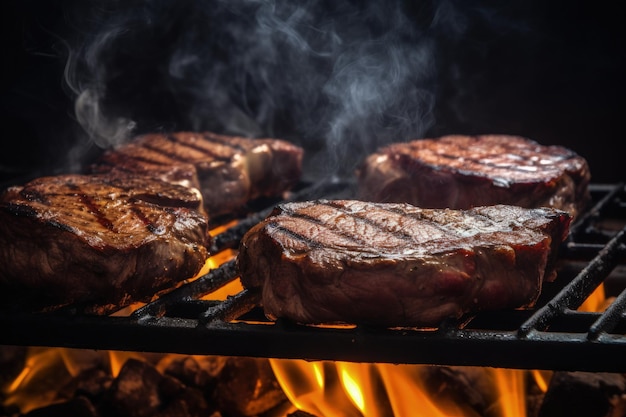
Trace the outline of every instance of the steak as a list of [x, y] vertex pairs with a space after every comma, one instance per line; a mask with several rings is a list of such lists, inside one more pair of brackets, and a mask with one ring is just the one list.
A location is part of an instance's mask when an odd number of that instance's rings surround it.
[[198, 188], [203, 197], [205, 208], [211, 219], [235, 211], [241, 211], [247, 203], [256, 198], [279, 196], [293, 187], [301, 178], [303, 149], [283, 140], [267, 138], [263, 139], [254, 139], [216, 134], [209, 132], [198, 133], [192, 132], [176, 132], [169, 134], [156, 133], [143, 135], [130, 142], [108, 150], [90, 167], [91, 172], [98, 173], [114, 171], [144, 174], [177, 184]]
[[447, 318], [457, 319], [485, 310], [513, 309], [533, 306], [541, 292], [543, 282], [556, 276], [555, 261], [558, 248], [568, 233], [571, 217], [566, 212], [550, 208], [527, 209], [508, 205], [482, 206], [467, 210], [425, 209], [402, 203], [377, 203], [352, 200], [320, 200], [280, 204], [269, 216], [246, 233], [241, 242], [237, 262], [242, 284], [247, 288], [261, 290], [264, 313], [272, 319], [283, 318], [306, 324], [356, 323], [390, 327], [437, 326]]
[[112, 306], [121, 307], [137, 301], [148, 301], [154, 294], [198, 273], [207, 260], [209, 240], [208, 223], [199, 194], [188, 188], [141, 176], [102, 174], [86, 175], [67, 174], [37, 178], [23, 185], [10, 187], [0, 196], [0, 295], [3, 305], [24, 305], [31, 309], [49, 309], [73, 303], [93, 304], [100, 312]]
[[586, 160], [568, 149], [557, 146], [544, 146], [524, 137], [501, 135], [487, 135], [475, 136], [452, 135], [434, 139], [424, 139], [389, 145], [368, 156], [357, 172], [358, 199], [379, 202], [406, 202], [420, 207], [466, 209], [471, 207], [499, 204], [517, 205], [528, 208], [546, 206], [568, 211], [574, 218], [583, 210], [590, 200], [589, 190], [590, 172]]

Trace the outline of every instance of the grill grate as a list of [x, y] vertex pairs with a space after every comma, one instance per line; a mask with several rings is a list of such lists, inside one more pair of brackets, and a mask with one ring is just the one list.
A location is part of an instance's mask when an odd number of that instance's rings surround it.
[[[592, 184], [593, 207], [574, 224], [561, 252], [559, 275], [555, 282], [546, 284], [535, 309], [481, 313], [467, 320], [443, 322], [437, 329], [386, 329], [363, 326], [304, 326], [281, 320], [274, 322], [265, 318], [259, 305], [260, 294], [246, 289], [222, 301], [201, 299], [238, 278], [234, 260], [230, 260], [203, 276], [172, 291], [126, 315], [97, 316], [81, 314], [77, 308], [51, 313], [0, 313], [0, 344], [196, 354], [394, 363], [485, 366], [507, 368], [582, 371], [626, 372], [626, 190], [624, 184]], [[235, 248], [242, 234], [269, 213], [271, 207], [259, 211], [214, 238], [214, 252]], [[292, 199], [339, 198], [350, 196], [351, 186], [336, 181], [301, 189]], [[577, 311], [579, 307], [601, 283], [613, 301], [603, 313]]]

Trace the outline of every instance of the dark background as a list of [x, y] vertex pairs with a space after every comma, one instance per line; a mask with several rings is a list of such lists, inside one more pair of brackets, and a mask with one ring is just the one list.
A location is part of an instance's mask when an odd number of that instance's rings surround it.
[[[462, 20], [453, 34], [434, 24], [440, 19], [438, 2], [406, 2], [406, 13], [436, 45], [437, 70], [431, 86], [435, 101], [430, 115], [432, 122], [424, 132], [425, 137], [449, 133], [506, 133], [527, 136], [545, 145], [564, 145], [589, 160], [593, 182], [618, 182], [626, 179], [623, 163], [625, 146], [624, 107], [625, 102], [624, 13], [617, 3], [605, 4], [577, 1], [452, 2], [445, 2], [457, 11], [456, 17]], [[90, 30], [103, 27], [107, 13], [113, 13], [101, 2], [23, 0], [2, 2], [2, 33], [3, 69], [0, 90], [0, 114], [4, 130], [0, 155], [0, 177], [2, 181], [77, 168], [67, 160], [98, 152], [74, 116], [76, 93], [67, 83], [65, 75], [77, 68], [68, 65], [72, 57], [81, 53], [81, 46], [93, 39]], [[158, 62], [168, 47], [168, 37], [185, 32], [185, 24], [167, 24], [145, 36], [155, 40], [155, 46], [147, 51], [141, 49], [112, 55], [121, 69], [126, 63], [136, 69], [129, 78], [119, 74], [108, 79], [111, 100], [124, 114], [137, 122], [138, 132], [159, 128], [169, 130], [193, 128], [187, 117], [194, 101], [161, 88], [162, 74], [151, 70], [150, 58]], [[307, 135], [290, 112], [290, 103], [277, 103], [271, 122], [261, 123], [261, 134], [290, 138]], [[180, 13], [171, 14], [172, 21], [188, 19], [187, 12], [195, 12], [197, 6], [183, 0]], [[228, 58], [228, 48], [222, 45], [216, 57]], [[203, 126], [220, 130], [220, 124]], [[107, 2], [119, 6], [122, 2]]]

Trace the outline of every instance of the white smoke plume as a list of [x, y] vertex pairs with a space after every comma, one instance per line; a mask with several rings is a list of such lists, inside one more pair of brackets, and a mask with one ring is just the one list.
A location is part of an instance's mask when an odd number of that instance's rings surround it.
[[404, 141], [422, 136], [434, 124], [433, 111], [437, 89], [437, 34], [443, 30], [460, 37], [467, 23], [452, 2], [425, 2], [411, 8], [410, 2], [396, 1], [357, 2], [264, 0], [251, 1], [235, 0], [163, 2], [138, 0], [108, 4], [108, 9], [95, 8], [89, 23], [96, 28], [80, 49], [69, 81], [76, 93], [76, 115], [85, 130], [99, 146], [105, 147], [125, 141], [142, 132], [161, 130], [207, 130], [253, 137], [270, 136], [289, 139], [306, 149], [305, 171], [316, 175], [350, 175], [366, 153], [393, 141]]

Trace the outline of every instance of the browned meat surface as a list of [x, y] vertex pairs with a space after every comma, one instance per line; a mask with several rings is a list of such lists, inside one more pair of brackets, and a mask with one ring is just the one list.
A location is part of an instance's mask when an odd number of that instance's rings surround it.
[[90, 303], [105, 308], [109, 305], [125, 306], [135, 301], [147, 301], [156, 293], [198, 273], [208, 257], [208, 221], [202, 210], [201, 200], [197, 193], [188, 188], [148, 178], [110, 175], [79, 175], [69, 174], [38, 178], [22, 186], [9, 187], [0, 198], [0, 299], [3, 304], [23, 304], [34, 309], [55, 307], [71, 303]]
[[555, 277], [554, 263], [557, 249], [568, 233], [571, 217], [565, 212], [549, 208], [528, 209], [505, 205], [478, 207], [466, 211], [445, 209], [424, 209], [401, 203], [374, 203], [346, 200], [323, 200], [279, 205], [270, 216], [250, 230], [243, 238], [237, 260], [243, 285], [248, 288], [261, 288], [264, 311], [271, 318], [284, 317], [300, 323], [362, 323], [385, 326], [437, 326], [445, 318], [457, 318], [480, 311], [528, 307], [535, 303], [542, 289], [542, 283]]
[[390, 145], [380, 149], [366, 159], [357, 173], [360, 199], [379, 202], [406, 202], [420, 207], [465, 209], [475, 206], [499, 204], [517, 205], [529, 208], [548, 206], [568, 211], [574, 217], [588, 205], [590, 173], [587, 161], [570, 150], [557, 146], [544, 146], [523, 137], [500, 135], [465, 136], [459, 134], [433, 139], [424, 139]]
[[93, 172], [107, 172], [111, 170], [145, 174], [168, 181], [198, 188], [203, 196], [205, 207], [211, 218], [239, 210], [254, 198], [278, 196], [292, 188], [301, 178], [303, 152], [302, 148], [282, 140], [267, 138], [257, 139], [219, 135], [212, 133], [177, 132], [169, 134], [149, 134], [138, 137], [132, 142], [107, 151], [97, 163], [92, 166]]

